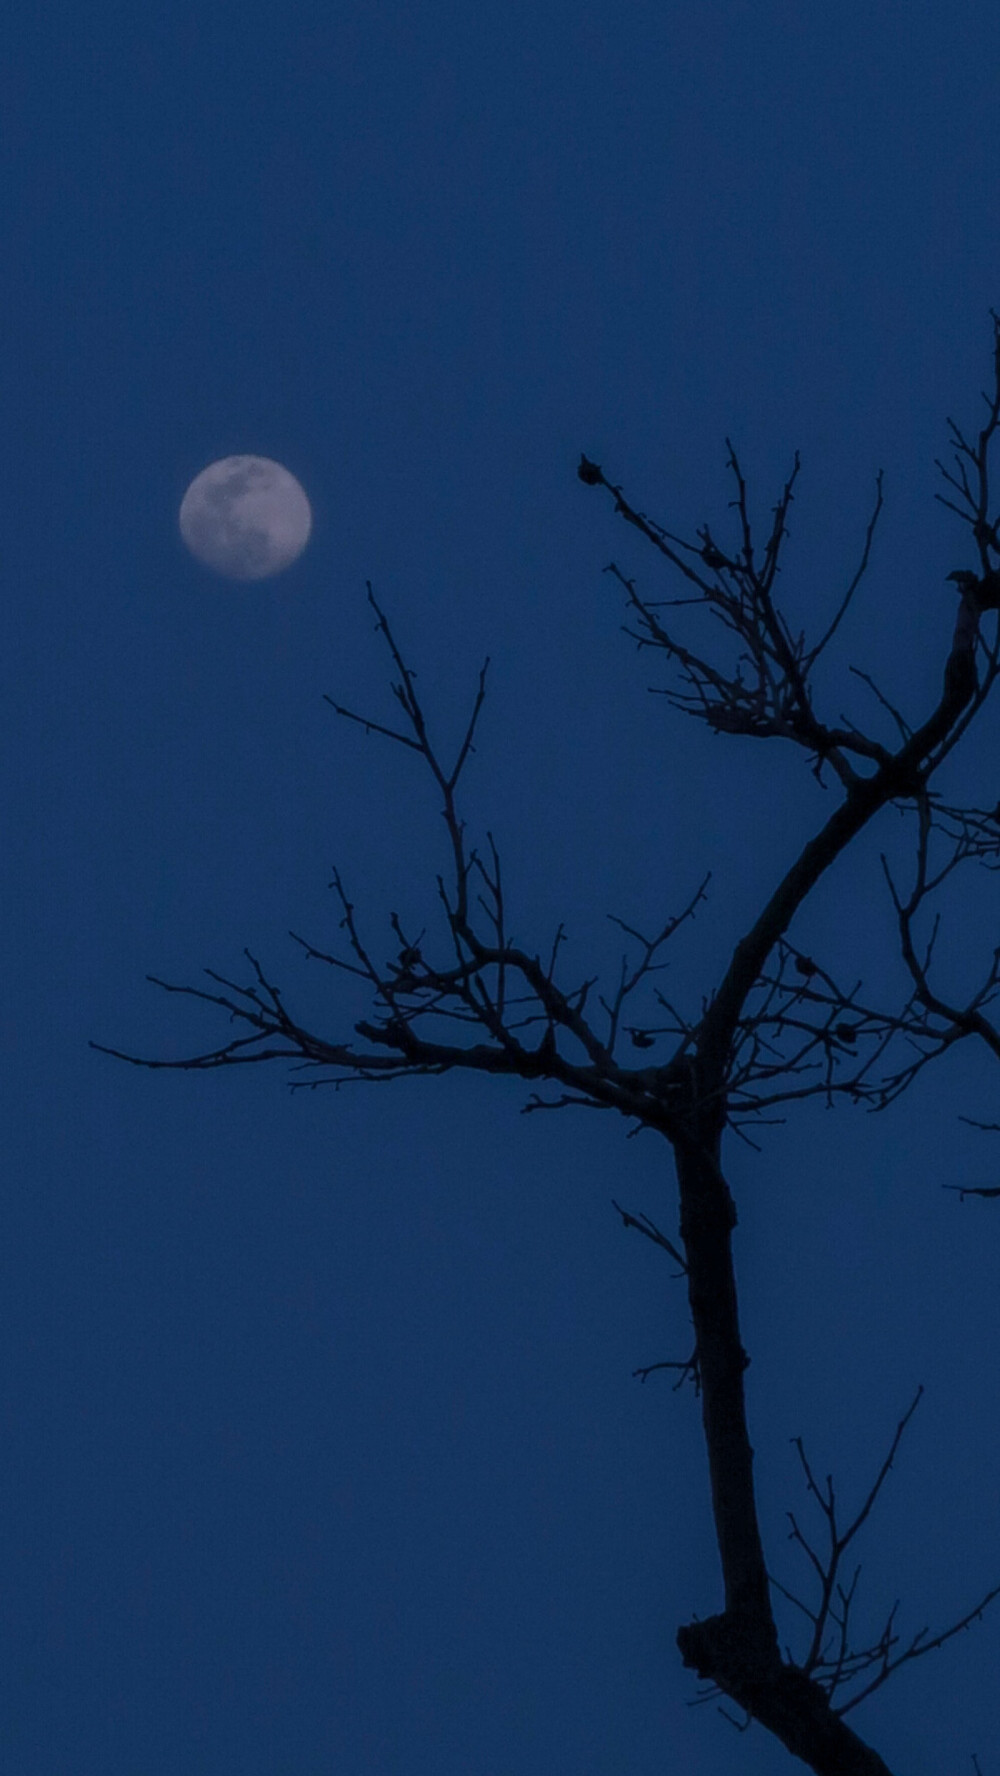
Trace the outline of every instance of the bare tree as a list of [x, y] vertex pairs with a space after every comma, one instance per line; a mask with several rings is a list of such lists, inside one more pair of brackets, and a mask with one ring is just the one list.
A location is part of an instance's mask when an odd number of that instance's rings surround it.
[[[394, 669], [395, 720], [381, 721], [334, 703], [338, 715], [412, 752], [437, 783], [450, 849], [450, 870], [437, 880], [438, 923], [431, 937], [391, 915], [392, 959], [371, 939], [339, 873], [334, 878], [344, 942], [336, 955], [296, 936], [306, 957], [352, 979], [370, 993], [370, 1012], [343, 1038], [307, 1029], [263, 965], [247, 951], [249, 975], [242, 983], [208, 969], [208, 986], [155, 984], [220, 1009], [237, 1029], [222, 1045], [180, 1060], [146, 1059], [105, 1049], [143, 1066], [200, 1070], [277, 1061], [292, 1063], [300, 1088], [473, 1070], [527, 1081], [529, 1111], [575, 1105], [612, 1111], [661, 1137], [673, 1152], [679, 1195], [679, 1230], [671, 1238], [646, 1217], [620, 1208], [621, 1220], [661, 1247], [685, 1275], [694, 1341], [689, 1357], [670, 1364], [699, 1396], [724, 1592], [723, 1610], [678, 1629], [683, 1663], [822, 1776], [886, 1776], [887, 1766], [845, 1717], [899, 1668], [968, 1626], [1000, 1591], [996, 1585], [949, 1628], [902, 1639], [893, 1607], [877, 1637], [856, 1643], [851, 1616], [858, 1576], [845, 1576], [844, 1557], [875, 1504], [920, 1394], [903, 1415], [860, 1511], [844, 1524], [831, 1479], [820, 1484], [799, 1442], [804, 1486], [824, 1524], [824, 1545], [815, 1546], [792, 1514], [792, 1536], [813, 1571], [814, 1595], [800, 1600], [769, 1576], [757, 1514], [732, 1245], [736, 1214], [725, 1168], [727, 1131], [742, 1135], [790, 1103], [818, 1096], [884, 1108], [956, 1042], [977, 1037], [1000, 1059], [1000, 1031], [989, 1015], [1000, 988], [1000, 945], [990, 951], [977, 991], [962, 1001], [935, 978], [936, 921], [924, 928], [934, 896], [966, 864], [1000, 868], [1000, 808], [955, 807], [936, 795], [933, 778], [976, 721], [1000, 673], [1000, 513], [991, 514], [988, 468], [1000, 422], [1000, 317], [994, 315], [993, 378], [982, 429], [970, 440], [950, 421], [954, 467], [940, 466], [947, 491], [939, 497], [968, 526], [975, 565], [954, 571], [957, 605], [937, 703], [915, 725], [862, 673], [877, 701], [879, 732], [826, 716], [814, 687], [816, 665], [843, 625], [865, 573], [883, 500], [880, 476], [856, 571], [818, 638], [792, 632], [775, 592], [799, 464], [797, 458], [758, 547], [744, 475], [730, 445], [735, 534], [724, 544], [705, 525], [688, 541], [645, 516], [592, 460], [580, 458], [580, 481], [610, 495], [616, 511], [683, 581], [681, 597], [654, 603], [614, 565], [627, 605], [627, 633], [669, 668], [666, 696], [675, 709], [720, 733], [785, 741], [803, 750], [816, 776], [834, 787], [837, 803], [773, 890], [696, 1014], [673, 1006], [655, 982], [665, 954], [705, 896], [705, 883], [653, 933], [617, 921], [628, 944], [618, 977], [602, 992], [596, 978], [566, 978], [561, 926], [545, 949], [523, 948], [510, 937], [500, 857], [492, 837], [471, 846], [456, 798], [485, 698], [485, 665], [455, 758], [446, 761], [433, 742], [413, 672], [371, 587], [367, 595]], [[903, 885], [885, 864], [888, 896], [911, 986], [904, 1003], [883, 1007], [798, 948], [788, 935], [804, 901], [842, 853], [891, 804], [913, 825], [912, 878]], [[781, 1653], [771, 1585], [790, 1597], [808, 1624], [798, 1658]], [[671, 1058], [653, 1066], [644, 1052], [668, 1038]], [[652, 1022], [632, 1010], [643, 1003], [657, 1005]]]

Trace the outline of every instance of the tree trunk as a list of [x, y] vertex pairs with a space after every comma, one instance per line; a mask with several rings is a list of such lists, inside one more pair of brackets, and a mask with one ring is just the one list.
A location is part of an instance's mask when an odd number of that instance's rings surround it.
[[676, 1638], [685, 1664], [716, 1685], [820, 1776], [891, 1776], [887, 1766], [834, 1712], [822, 1687], [798, 1668], [781, 1661], [758, 1520], [753, 1479], [753, 1452], [748, 1433], [743, 1377], [748, 1361], [740, 1339], [732, 1244], [736, 1208], [719, 1164], [720, 1136], [694, 1102], [688, 1124], [690, 1131], [675, 1147], [681, 1204], [680, 1229], [687, 1263], [688, 1293], [694, 1328], [715, 1529], [723, 1575], [725, 1606], [723, 1613], [681, 1628]]

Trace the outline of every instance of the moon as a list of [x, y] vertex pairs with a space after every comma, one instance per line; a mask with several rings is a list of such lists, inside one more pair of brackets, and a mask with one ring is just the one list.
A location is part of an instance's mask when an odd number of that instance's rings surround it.
[[284, 571], [301, 555], [311, 535], [312, 515], [308, 498], [297, 479], [278, 462], [256, 455], [234, 455], [215, 461], [198, 474], [187, 489], [179, 510], [179, 528], [186, 546], [201, 563], [227, 578], [246, 582], [261, 580]]

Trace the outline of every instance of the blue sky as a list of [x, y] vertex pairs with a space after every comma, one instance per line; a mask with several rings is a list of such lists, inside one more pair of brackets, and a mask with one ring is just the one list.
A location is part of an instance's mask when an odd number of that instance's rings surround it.
[[[286, 929], [334, 941], [333, 863], [388, 954], [388, 912], [427, 923], [446, 852], [434, 796], [406, 756], [335, 720], [323, 693], [387, 718], [392, 702], [363, 587], [374, 581], [445, 737], [458, 733], [483, 654], [492, 655], [490, 698], [464, 792], [470, 828], [498, 837], [516, 936], [541, 949], [564, 918], [578, 974], [617, 965], [609, 912], [652, 927], [713, 870], [711, 900], [674, 956], [670, 988], [696, 1007], [738, 933], [828, 805], [801, 761], [696, 731], [649, 694], [606, 561], [668, 591], [656, 561], [574, 477], [581, 449], [673, 530], [727, 524], [724, 436], [735, 440], [763, 522], [798, 446], [804, 461], [782, 591], [799, 622], [817, 625], [854, 567], [880, 465], [888, 497], [865, 600], [842, 644], [834, 693], [860, 717], [855, 662], [917, 716], [935, 696], [966, 541], [933, 496], [947, 413], [974, 426], [999, 293], [996, 9], [977, 4], [476, 5], [46, 5], [14, 2], [2, 79], [5, 482], [3, 700], [5, 1143], [10, 1157], [0, 1242], [0, 1746], [17, 1776], [356, 1776], [649, 1776], [666, 1768], [763, 1776], [789, 1761], [757, 1728], [739, 1739], [679, 1666], [676, 1626], [721, 1604], [696, 1406], [633, 1368], [688, 1351], [682, 1293], [653, 1249], [616, 1223], [611, 1197], [674, 1227], [669, 1155], [596, 1117], [521, 1117], [514, 1087], [459, 1077], [291, 1098], [279, 1073], [141, 1074], [91, 1052], [88, 1038], [178, 1055], [221, 1034], [143, 979], [236, 970], [248, 944], [333, 1036], [350, 1028], [351, 1007], [295, 957]], [[944, 1625], [998, 1577], [997, 1208], [947, 1195], [942, 1183], [989, 1181], [1000, 1157], [958, 1114], [996, 1119], [996, 1071], [962, 1054], [883, 1118], [808, 1110], [732, 1158], [751, 1419], [769, 1558], [795, 1584], [784, 1511], [804, 1507], [790, 1437], [861, 1497], [917, 1384], [927, 1391], [861, 1556], [874, 1625], [899, 1595], [906, 1629]], [[907, 1671], [852, 1719], [895, 1770], [1000, 1770], [999, 1616]], [[183, 553], [175, 518], [187, 482], [212, 458], [250, 450], [287, 463], [314, 502], [314, 541], [287, 576], [247, 588], [215, 580]], [[877, 856], [889, 826], [825, 884], [796, 935], [847, 974], [898, 981]], [[955, 782], [995, 793], [996, 717], [984, 724]], [[947, 940], [957, 970], [997, 904], [983, 887]]]

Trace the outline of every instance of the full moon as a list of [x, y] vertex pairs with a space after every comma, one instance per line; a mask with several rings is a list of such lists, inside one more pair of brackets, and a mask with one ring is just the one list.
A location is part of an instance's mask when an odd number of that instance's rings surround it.
[[235, 455], [213, 462], [196, 476], [186, 491], [179, 511], [179, 527], [186, 546], [198, 560], [221, 575], [240, 581], [257, 581], [281, 572], [299, 557], [311, 536], [312, 516], [308, 499], [298, 480], [278, 462], [257, 455]]

